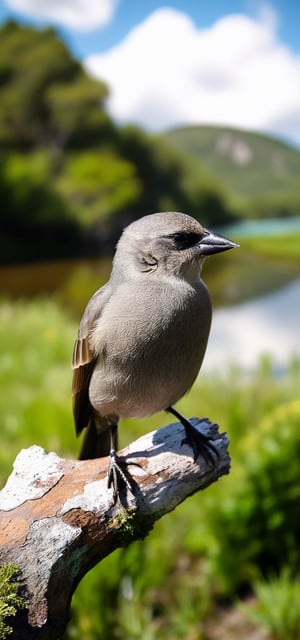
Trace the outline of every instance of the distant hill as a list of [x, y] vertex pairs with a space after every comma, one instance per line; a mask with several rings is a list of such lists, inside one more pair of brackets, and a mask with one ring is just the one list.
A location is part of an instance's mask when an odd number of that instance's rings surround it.
[[233, 195], [248, 199], [263, 197], [264, 198], [289, 198], [296, 193], [300, 203], [300, 151], [280, 141], [264, 135], [237, 129], [207, 126], [191, 126], [172, 130], [162, 136], [170, 144], [189, 156], [201, 160], [212, 174], [216, 176]]

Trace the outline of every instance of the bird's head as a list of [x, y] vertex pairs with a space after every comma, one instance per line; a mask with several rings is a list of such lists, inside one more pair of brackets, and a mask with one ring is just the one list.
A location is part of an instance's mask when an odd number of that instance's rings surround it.
[[130, 224], [124, 231], [118, 243], [114, 261], [113, 274], [123, 277], [138, 277], [143, 274], [172, 275], [184, 278], [191, 282], [198, 277], [205, 258], [213, 254], [218, 253], [237, 247], [238, 245], [226, 238], [203, 228], [198, 221], [186, 214], [177, 212], [164, 212], [145, 216]]

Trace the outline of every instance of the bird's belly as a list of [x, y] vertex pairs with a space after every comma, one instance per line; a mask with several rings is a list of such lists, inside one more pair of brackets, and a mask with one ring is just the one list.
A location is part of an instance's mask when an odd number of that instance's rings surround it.
[[153, 344], [149, 344], [138, 351], [136, 347], [121, 354], [115, 354], [103, 359], [99, 358], [91, 378], [89, 392], [91, 404], [101, 415], [115, 415], [119, 417], [133, 417], [137, 418], [150, 415], [167, 408], [178, 401], [191, 387], [199, 371], [205, 352], [208, 334], [192, 332], [192, 334], [182, 331], [174, 340], [172, 336], [163, 336]]
[[[149, 369], [146, 375], [136, 367], [134, 372], [128, 373], [127, 367], [123, 370], [111, 370], [108, 376], [106, 370], [101, 368], [93, 375], [90, 383], [89, 394], [92, 406], [102, 415], [106, 416], [113, 415], [123, 419], [131, 417], [138, 418], [151, 415], [167, 408], [171, 405], [176, 403], [178, 399], [184, 395], [191, 386], [199, 368], [192, 377], [187, 369], [184, 376], [180, 375], [175, 376], [171, 369], [164, 371], [154, 368]], [[99, 385], [99, 374], [102, 378]]]

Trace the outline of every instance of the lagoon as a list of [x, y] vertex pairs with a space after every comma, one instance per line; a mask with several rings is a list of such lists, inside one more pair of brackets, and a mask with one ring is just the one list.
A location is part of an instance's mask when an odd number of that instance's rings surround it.
[[236, 306], [218, 309], [214, 313], [210, 338], [202, 371], [210, 371], [217, 369], [220, 373], [233, 364], [237, 364], [243, 368], [250, 369], [255, 367], [260, 357], [267, 354], [271, 359], [275, 370], [284, 370], [293, 357], [300, 357], [300, 277], [294, 281], [274, 292]]
[[300, 233], [300, 216], [290, 216], [292, 217], [272, 218], [260, 220], [244, 220], [222, 228], [222, 232], [226, 235], [241, 238], [250, 238], [268, 236], [268, 237], [272, 236], [287, 235], [295, 233]]

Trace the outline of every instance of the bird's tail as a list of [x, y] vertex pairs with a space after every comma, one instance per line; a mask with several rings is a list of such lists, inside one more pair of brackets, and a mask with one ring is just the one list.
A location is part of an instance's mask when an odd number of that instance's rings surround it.
[[98, 419], [93, 417], [90, 421], [85, 433], [79, 455], [79, 459], [82, 460], [93, 459], [107, 456], [110, 454], [111, 446], [111, 427], [107, 422], [98, 424]]

